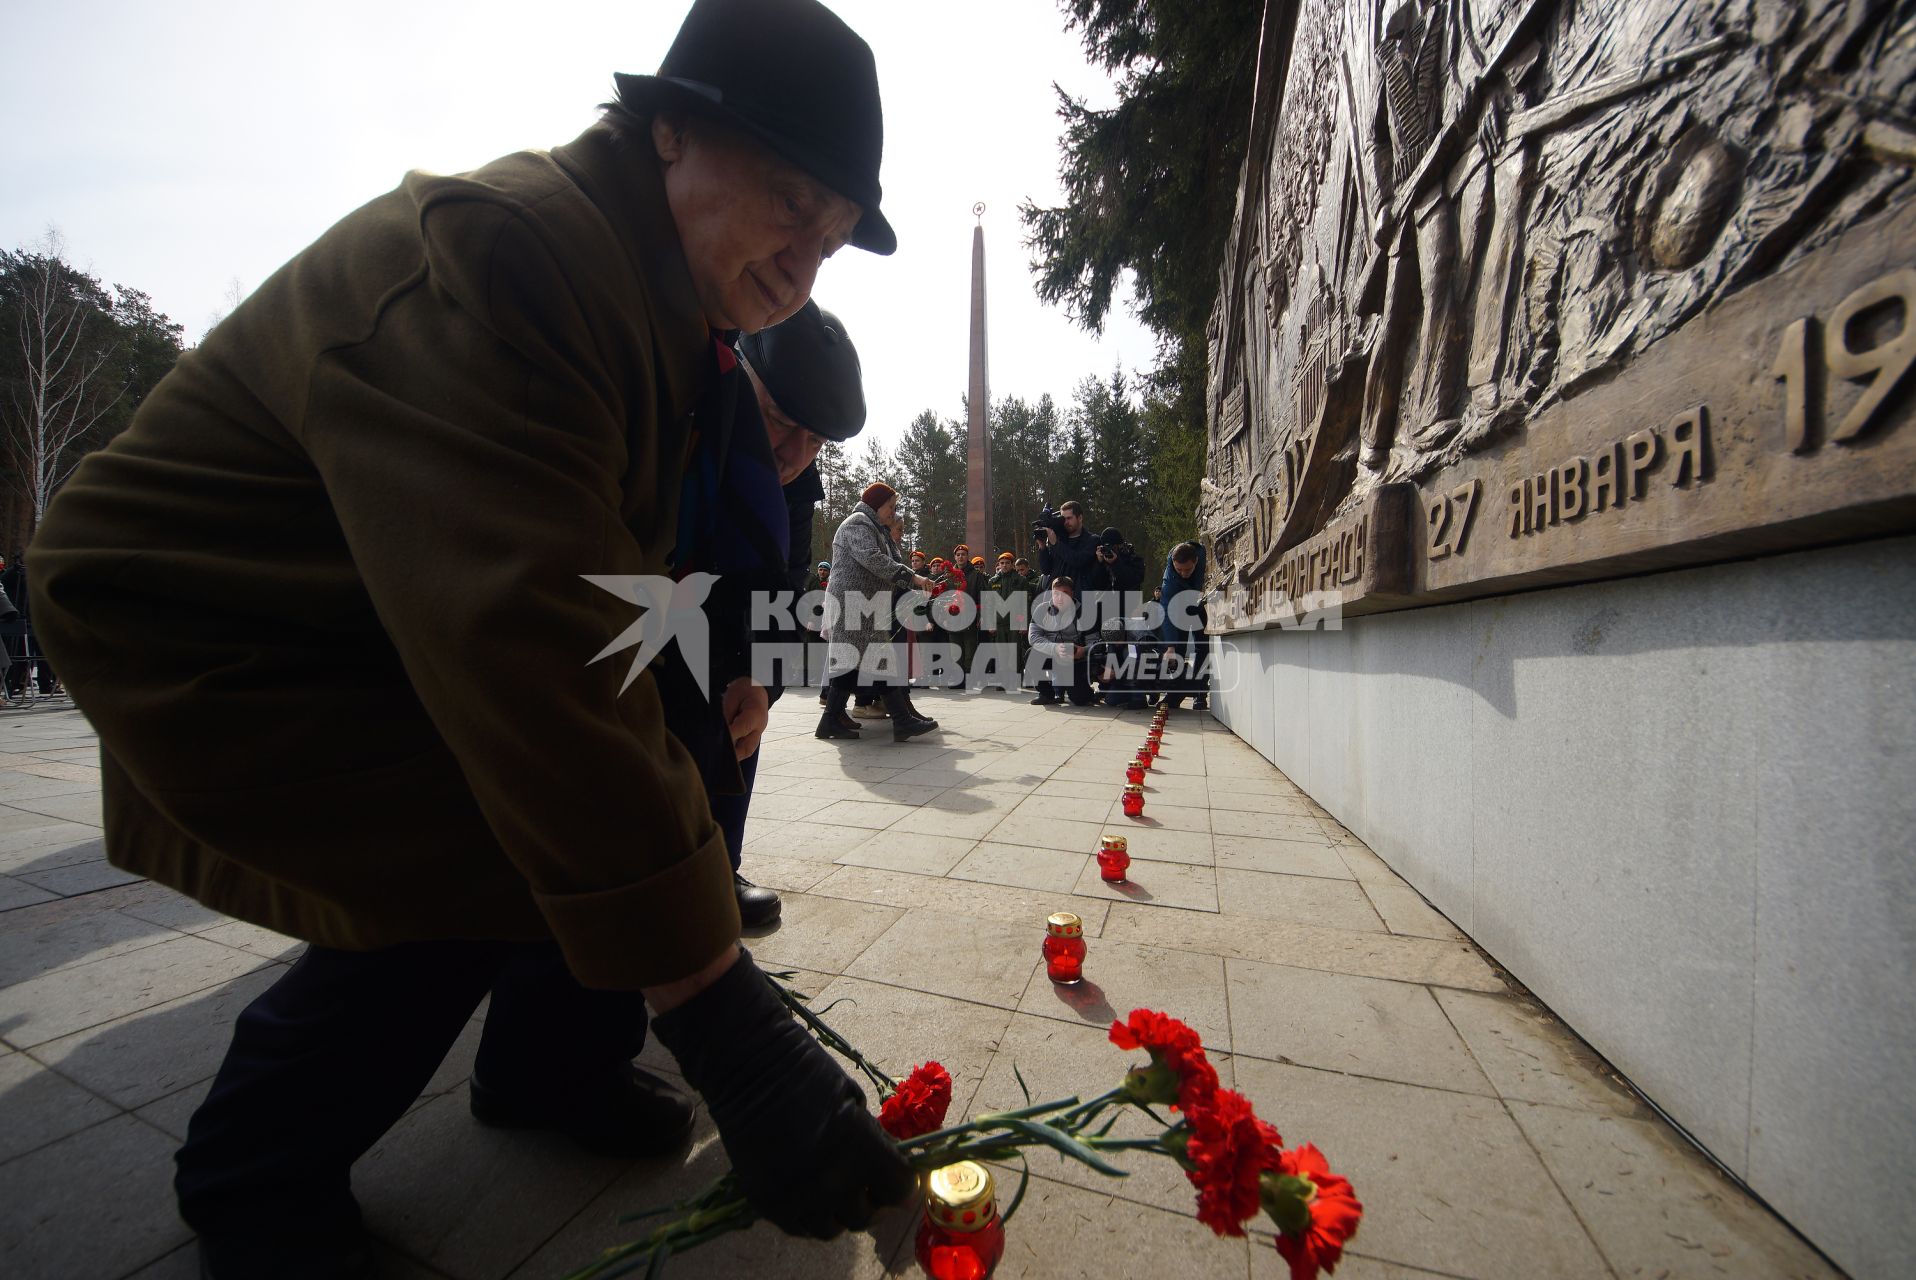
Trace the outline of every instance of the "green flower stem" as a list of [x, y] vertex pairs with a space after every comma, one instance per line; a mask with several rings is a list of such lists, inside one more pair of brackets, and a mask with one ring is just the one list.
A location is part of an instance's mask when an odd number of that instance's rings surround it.
[[962, 1123], [902, 1141], [897, 1144], [902, 1152], [908, 1153], [916, 1149], [954, 1138], [970, 1136], [994, 1128], [1003, 1128], [1005, 1121], [1043, 1115], [1076, 1105], [1078, 1100], [1075, 1096], [1053, 1102], [1038, 1104], [1013, 1111], [988, 1113]]
[[820, 1019], [796, 992], [774, 977], [772, 984], [782, 1000], [807, 1026], [825, 1046], [851, 1061], [871, 1082], [883, 1098], [896, 1091], [897, 1084], [889, 1075], [872, 1063], [849, 1042]]

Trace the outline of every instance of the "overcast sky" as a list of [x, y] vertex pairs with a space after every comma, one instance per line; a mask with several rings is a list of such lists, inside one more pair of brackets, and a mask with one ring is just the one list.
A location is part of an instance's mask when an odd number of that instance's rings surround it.
[[[393, 187], [407, 168], [459, 172], [511, 151], [566, 142], [591, 122], [615, 71], [655, 71], [688, 1], [344, 0], [317, 6], [269, 0], [61, 0], [11, 11], [7, 75], [0, 77], [0, 244], [18, 248], [57, 226], [74, 261], [107, 281], [144, 290], [197, 341], [237, 281], [246, 292], [350, 209]], [[1101, 106], [1115, 95], [1051, 0], [980, 0], [959, 6], [908, 0], [835, 0], [833, 6], [875, 49], [886, 116], [883, 206], [900, 239], [889, 259], [848, 250], [823, 267], [814, 297], [840, 314], [862, 353], [871, 415], [867, 431], [891, 442], [921, 408], [958, 415], [967, 378], [971, 204], [985, 201], [991, 394], [1066, 398], [1081, 376], [1151, 365], [1152, 338], [1123, 310], [1096, 340], [1035, 298], [1015, 210], [1022, 199], [1059, 202], [1053, 81]]]

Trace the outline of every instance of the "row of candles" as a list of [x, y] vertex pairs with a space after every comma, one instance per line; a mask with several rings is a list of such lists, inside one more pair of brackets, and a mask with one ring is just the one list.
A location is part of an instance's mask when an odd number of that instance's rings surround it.
[[[925, 1218], [918, 1226], [918, 1265], [937, 1280], [984, 1280], [1004, 1255], [1004, 1224], [1000, 1223], [991, 1171], [972, 1161], [961, 1161], [925, 1176]], [[1063, 909], [1044, 921], [1044, 970], [1051, 980], [1067, 987], [1084, 980], [1084, 921]], [[1144, 817], [1144, 780], [1165, 741], [1165, 721], [1172, 716], [1160, 706], [1138, 754], [1125, 768], [1125, 817]], [[1130, 841], [1121, 835], [1107, 835], [1098, 841], [1098, 877], [1122, 884], [1130, 869]]]
[[[1061, 912], [1048, 917], [1043, 953], [1050, 979], [1066, 986], [1081, 981], [1086, 947], [1081, 919], [1073, 913]], [[1128, 818], [1142, 817], [1144, 802], [1143, 779], [1160, 753], [1168, 712], [1161, 707], [1154, 717], [1144, 745], [1126, 768], [1126, 783], [1122, 795], [1122, 809]], [[1120, 884], [1127, 879], [1130, 862], [1127, 837], [1119, 835], [1104, 835], [1096, 856], [1101, 880]]]
[[[926, 1274], [938, 1280], [982, 1280], [990, 1275], [1004, 1252], [1004, 1232], [995, 1204], [995, 1187], [988, 1168], [967, 1160], [927, 1174], [926, 1209], [915, 1242], [915, 1257]], [[1051, 981], [1064, 985], [1080, 983], [1087, 951], [1082, 920], [1076, 913], [1058, 912], [1048, 917], [1042, 952]], [[1128, 818], [1142, 817], [1144, 806], [1144, 779], [1160, 752], [1169, 710], [1158, 708], [1143, 746], [1127, 767], [1121, 809]], [[1126, 880], [1130, 861], [1126, 836], [1103, 835], [1096, 855], [1101, 879], [1118, 884]]]

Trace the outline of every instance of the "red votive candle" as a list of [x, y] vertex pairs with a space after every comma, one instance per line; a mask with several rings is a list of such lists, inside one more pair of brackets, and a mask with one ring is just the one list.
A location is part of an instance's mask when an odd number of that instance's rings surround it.
[[1128, 853], [1128, 841], [1125, 836], [1102, 836], [1100, 850], [1096, 855], [1102, 879], [1109, 882], [1121, 882], [1125, 880], [1130, 860]]
[[915, 1242], [915, 1257], [925, 1274], [937, 1280], [983, 1280], [991, 1275], [1002, 1256], [1005, 1244], [1003, 1226], [995, 1206], [995, 1186], [990, 1172], [980, 1163], [964, 1161], [932, 1171], [926, 1178], [926, 1204]]
[[1142, 784], [1145, 773], [1149, 766], [1149, 758], [1141, 755], [1133, 760], [1126, 770], [1126, 779], [1128, 783], [1137, 784]]
[[1144, 808], [1144, 800], [1143, 787], [1139, 784], [1128, 784], [1124, 789], [1122, 800], [1122, 811], [1128, 817], [1137, 817], [1142, 815]]
[[1081, 981], [1083, 962], [1087, 952], [1081, 918], [1074, 913], [1060, 912], [1048, 916], [1042, 952], [1047, 968], [1047, 975], [1054, 983], [1073, 984]]

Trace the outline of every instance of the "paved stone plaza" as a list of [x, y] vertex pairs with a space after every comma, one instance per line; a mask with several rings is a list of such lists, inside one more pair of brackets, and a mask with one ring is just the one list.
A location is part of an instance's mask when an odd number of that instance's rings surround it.
[[[1352, 835], [1208, 715], [1174, 714], [1141, 821], [1123, 819], [1115, 801], [1149, 713], [1031, 706], [1020, 696], [919, 695], [943, 731], [900, 747], [880, 722], [858, 744], [814, 740], [815, 700], [793, 695], [773, 712], [748, 839], [746, 874], [787, 894], [782, 927], [749, 943], [766, 967], [790, 970], [838, 1028], [896, 1075], [927, 1057], [943, 1061], [956, 1081], [953, 1115], [1019, 1104], [1014, 1062], [1037, 1097], [1109, 1089], [1131, 1057], [1105, 1043], [1108, 1022], [1139, 1005], [1176, 1013], [1201, 1031], [1226, 1083], [1248, 1094], [1291, 1142], [1314, 1141], [1354, 1184], [1368, 1212], [1338, 1277], [1799, 1277], [1837, 1274], [1765, 1209], [1741, 1193]], [[79, 714], [58, 704], [0, 714], [0, 1273], [9, 1277], [168, 1280], [197, 1274], [190, 1234], [173, 1213], [171, 1155], [223, 1054], [232, 1017], [296, 955], [299, 943], [210, 912], [104, 862], [94, 738]], [[629, 1164], [582, 1155], [556, 1138], [482, 1130], [468, 1118], [464, 1087], [478, 1019], [412, 1111], [357, 1167], [355, 1185], [392, 1277], [556, 1278], [630, 1232], [614, 1219], [692, 1191], [724, 1164], [703, 1118], [690, 1161]], [[1167, 1162], [1135, 1160], [1136, 1176], [1113, 1181], [1039, 1156], [999, 1276], [1279, 1277], [1286, 1271], [1268, 1243], [1219, 1240], [1193, 1220], [1189, 1187]], [[892, 1211], [867, 1234], [826, 1244], [788, 1240], [763, 1227], [676, 1261], [669, 1275], [838, 1277], [911, 1273], [912, 1212]], [[1045, 915], [1065, 908], [1083, 915], [1090, 948], [1084, 985], [1054, 988], [1038, 961]], [[1131, 837], [1132, 883], [1104, 886], [1090, 855], [1107, 830]]]

